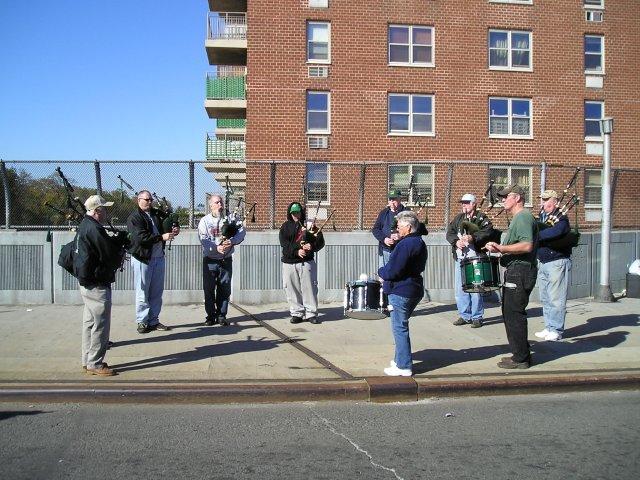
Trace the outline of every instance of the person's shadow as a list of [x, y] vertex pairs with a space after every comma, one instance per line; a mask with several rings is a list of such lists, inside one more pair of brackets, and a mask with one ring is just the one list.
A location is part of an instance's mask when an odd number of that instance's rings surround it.
[[260, 351], [272, 349], [285, 342], [283, 340], [267, 339], [265, 337], [254, 339], [249, 335], [243, 340], [234, 340], [229, 342], [197, 347], [191, 350], [154, 357], [137, 360], [116, 365], [112, 365], [118, 372], [122, 372], [147, 368], [160, 367], [191, 362], [223, 356], [246, 352]]

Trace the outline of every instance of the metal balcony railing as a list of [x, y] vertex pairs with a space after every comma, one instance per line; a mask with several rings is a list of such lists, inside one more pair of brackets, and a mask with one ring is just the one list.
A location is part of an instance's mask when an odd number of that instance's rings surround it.
[[244, 134], [233, 134], [217, 135], [213, 133], [207, 133], [206, 140], [206, 156], [207, 160], [245, 160], [245, 148], [246, 146]]
[[247, 28], [246, 17], [246, 13], [238, 12], [230, 13], [232, 12], [223, 13], [209, 12], [208, 17], [207, 38], [211, 40], [220, 39], [228, 39], [245, 40]]
[[218, 129], [227, 128], [231, 129], [235, 129], [246, 128], [246, 119], [242, 118], [237, 118], [225, 119], [217, 118], [216, 121], [216, 125]]
[[246, 94], [245, 89], [246, 67], [242, 66], [219, 66], [215, 72], [208, 72], [206, 79], [206, 98], [211, 100], [218, 99], [246, 99]]

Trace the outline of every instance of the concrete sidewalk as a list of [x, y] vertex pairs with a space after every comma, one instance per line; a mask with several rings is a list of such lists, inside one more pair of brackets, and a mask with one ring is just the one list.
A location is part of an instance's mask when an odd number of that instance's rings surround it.
[[106, 392], [112, 397], [135, 396], [159, 399], [167, 395], [180, 402], [197, 397], [207, 401], [255, 401], [326, 398], [372, 398], [373, 392], [382, 392], [380, 398], [404, 399], [432, 392], [476, 391], [515, 387], [534, 388], [549, 385], [596, 384], [640, 386], [640, 300], [624, 298], [612, 304], [595, 303], [587, 299], [569, 301], [565, 338], [562, 342], [541, 342], [532, 334], [543, 328], [541, 306], [533, 301], [529, 306], [529, 336], [533, 352], [533, 367], [526, 371], [501, 371], [495, 363], [509, 353], [499, 305], [490, 303], [485, 313], [485, 326], [479, 329], [451, 325], [458, 316], [454, 305], [420, 304], [410, 322], [415, 379], [384, 379], [382, 371], [393, 357], [394, 346], [388, 320], [358, 320], [343, 317], [341, 304], [320, 305], [322, 324], [290, 324], [286, 304], [238, 306], [229, 310], [230, 327], [205, 327], [203, 305], [164, 306], [160, 321], [175, 328], [169, 332], [136, 333], [133, 306], [113, 307], [111, 339], [117, 344], [107, 354], [106, 361], [120, 373], [116, 377], [100, 378], [83, 373], [80, 363], [81, 306], [0, 306], [0, 399], [13, 398], [21, 393], [56, 392], [64, 398], [84, 399], [88, 392]]

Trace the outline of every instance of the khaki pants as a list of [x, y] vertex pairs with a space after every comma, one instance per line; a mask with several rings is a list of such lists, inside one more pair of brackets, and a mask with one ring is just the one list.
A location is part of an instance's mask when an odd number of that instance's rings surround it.
[[294, 264], [282, 263], [282, 277], [291, 316], [302, 317], [308, 319], [317, 315], [317, 297], [318, 293], [317, 278], [317, 266], [315, 260]]
[[111, 287], [95, 287], [90, 289], [80, 286], [80, 293], [83, 299], [84, 305], [82, 332], [82, 365], [92, 369], [100, 367], [104, 362], [104, 358], [106, 354], [110, 331], [112, 296]]

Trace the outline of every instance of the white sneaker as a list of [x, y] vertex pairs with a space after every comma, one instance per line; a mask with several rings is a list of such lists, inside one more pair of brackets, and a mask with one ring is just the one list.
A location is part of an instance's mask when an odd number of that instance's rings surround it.
[[397, 365], [395, 361], [393, 360], [390, 361], [390, 366], [394, 368], [397, 368]]
[[549, 335], [551, 332], [546, 328], [539, 332], [535, 332], [535, 334], [534, 335], [539, 338], [545, 339], [547, 335]]
[[550, 332], [544, 337], [544, 340], [549, 341], [558, 341], [562, 340], [562, 335], [554, 331]]
[[387, 309], [389, 312], [393, 311], [393, 306], [390, 304], [387, 305]]
[[401, 369], [396, 366], [392, 366], [384, 369], [384, 373], [389, 376], [399, 376], [408, 377], [412, 376], [412, 370], [410, 369]]

